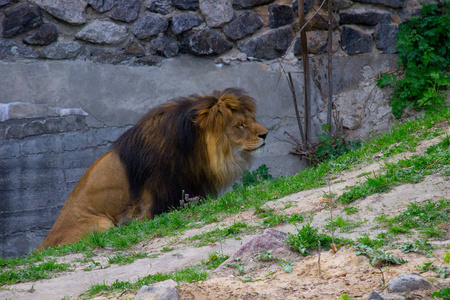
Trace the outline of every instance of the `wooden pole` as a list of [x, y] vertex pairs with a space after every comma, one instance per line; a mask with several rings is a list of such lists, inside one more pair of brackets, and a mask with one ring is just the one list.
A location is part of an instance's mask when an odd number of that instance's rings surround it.
[[327, 121], [329, 128], [329, 133], [331, 137], [333, 133], [332, 126], [332, 112], [333, 98], [332, 75], [332, 54], [333, 56], [332, 49], [332, 22], [333, 18], [332, 13], [332, 0], [328, 0], [328, 90], [329, 88], [328, 95], [328, 102]]
[[[302, 52], [303, 63], [304, 73], [305, 97], [305, 134], [306, 148], [309, 142], [308, 136], [309, 137], [310, 128], [311, 104], [311, 98], [310, 77], [308, 51], [306, 33], [305, 27], [300, 33]], [[304, 4], [304, 0], [299, 0], [299, 11], [300, 25], [301, 29], [304, 26], [305, 22]]]

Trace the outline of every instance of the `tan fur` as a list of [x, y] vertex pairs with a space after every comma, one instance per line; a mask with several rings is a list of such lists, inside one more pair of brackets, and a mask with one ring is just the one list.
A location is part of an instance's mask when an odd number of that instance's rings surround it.
[[[153, 218], [154, 214], [162, 212], [173, 206], [181, 199], [181, 190], [186, 186], [202, 197], [216, 194], [238, 179], [250, 162], [250, 152], [262, 146], [268, 129], [254, 121], [254, 101], [239, 90], [229, 89], [222, 92], [216, 92], [212, 95], [180, 98], [152, 110], [135, 126], [118, 139], [114, 149], [100, 157], [86, 172], [67, 199], [51, 231], [36, 251], [53, 246], [76, 242], [82, 237], [95, 231], [102, 232], [111, 227], [134, 218]], [[166, 120], [165, 116], [179, 115], [185, 113], [185, 119], [192, 123], [192, 129], [182, 129], [185, 136], [195, 132], [191, 149], [185, 149], [189, 143], [179, 145], [181, 142], [160, 133], [169, 128], [176, 128], [175, 123], [180, 120]], [[153, 166], [158, 166], [158, 161], [166, 160], [174, 163], [168, 168], [162, 168], [166, 174], [147, 172], [148, 178], [132, 179], [134, 170], [126, 166], [131, 160], [130, 156], [142, 157], [142, 156], [161, 158], [154, 161], [138, 160], [138, 171], [154, 170]], [[133, 196], [130, 186], [133, 182], [138, 195]], [[191, 150], [187, 158], [181, 155], [187, 150]], [[165, 182], [168, 175], [172, 176], [173, 182]], [[161, 196], [161, 192], [167, 192], [168, 197]], [[183, 163], [183, 170], [177, 169]], [[175, 111], [179, 114], [170, 114]]]

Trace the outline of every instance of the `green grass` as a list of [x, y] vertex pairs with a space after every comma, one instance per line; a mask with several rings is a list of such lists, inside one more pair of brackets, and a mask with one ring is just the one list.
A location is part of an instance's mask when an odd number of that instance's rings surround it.
[[[8, 283], [8, 277], [3, 275], [20, 266], [24, 269], [29, 268], [29, 264], [41, 263], [49, 257], [55, 257], [75, 253], [88, 253], [98, 248], [105, 248], [119, 250], [128, 248], [141, 241], [155, 237], [172, 236], [181, 234], [187, 229], [200, 226], [198, 221], [202, 220], [202, 224], [207, 224], [217, 222], [230, 215], [260, 207], [269, 201], [302, 191], [324, 186], [328, 178], [343, 171], [353, 169], [360, 164], [369, 164], [375, 160], [374, 155], [381, 152], [386, 157], [404, 150], [413, 151], [420, 140], [433, 138], [443, 133], [439, 123], [450, 121], [450, 108], [448, 107], [433, 113], [429, 113], [423, 118], [405, 122], [384, 135], [367, 141], [358, 149], [345, 154], [335, 159], [326, 161], [292, 176], [263, 181], [257, 184], [229, 192], [216, 199], [206, 199], [199, 205], [193, 205], [156, 216], [153, 220], [135, 221], [126, 226], [122, 225], [111, 229], [101, 234], [96, 233], [73, 244], [50, 248], [38, 253], [33, 253], [24, 258], [8, 259], [0, 259], [0, 286]], [[422, 157], [416, 157], [397, 163], [395, 167], [387, 165], [386, 175], [382, 174], [375, 174], [379, 177], [369, 180], [373, 187], [371, 193], [389, 190], [394, 184], [419, 180], [431, 172], [441, 171], [450, 175], [449, 158], [449, 152], [442, 146], [438, 146]], [[358, 191], [356, 187], [354, 191], [350, 190], [345, 201], [341, 199], [342, 203], [348, 203], [370, 194], [363, 189]], [[265, 221], [270, 226], [277, 223], [277, 218]], [[233, 234], [226, 233], [224, 238], [233, 237]]]
[[126, 281], [116, 281], [110, 285], [105, 283], [92, 285], [86, 292], [80, 296], [87, 296], [92, 297], [96, 295], [105, 295], [121, 291], [128, 290], [132, 292], [136, 291], [145, 285], [152, 285], [155, 283], [167, 280], [172, 279], [178, 283], [190, 283], [205, 280], [207, 277], [207, 272], [203, 270], [200, 266], [198, 266], [187, 268], [178, 271], [167, 273], [159, 273], [141, 278], [134, 282]]
[[333, 230], [340, 229], [340, 232], [351, 232], [351, 230], [357, 227], [363, 223], [365, 222], [363, 221], [353, 221], [348, 219], [345, 219], [341, 216], [337, 216], [332, 222], [329, 218], [325, 220], [328, 222], [325, 226], [326, 229], [330, 231]]
[[193, 245], [196, 247], [201, 247], [211, 243], [214, 243], [222, 240], [226, 238], [232, 238], [239, 239], [243, 233], [253, 232], [256, 228], [254, 226], [250, 226], [243, 222], [236, 222], [233, 224], [223, 229], [218, 228], [187, 238], [188, 241], [198, 241]]
[[57, 273], [65, 271], [69, 271], [69, 265], [65, 263], [56, 263], [55, 260], [49, 260], [36, 265], [33, 264], [24, 266], [23, 268], [9, 269], [3, 269], [0, 273], [0, 281], [2, 285], [7, 284], [13, 284], [21, 282], [36, 281], [36, 280], [49, 278], [53, 275]]
[[444, 236], [446, 232], [437, 227], [442, 223], [446, 223], [450, 222], [450, 199], [443, 199], [436, 202], [432, 202], [429, 200], [421, 204], [411, 204], [406, 211], [401, 212], [400, 214], [394, 217], [390, 218], [383, 214], [376, 220], [382, 224], [380, 225], [387, 227], [387, 234], [395, 235], [412, 233], [413, 230], [422, 234], [428, 238], [439, 238]]
[[137, 259], [140, 259], [149, 257], [148, 254], [149, 253], [138, 253], [124, 254], [118, 253], [113, 256], [108, 258], [109, 265], [110, 264], [114, 264], [123, 265], [128, 264], [133, 262]]

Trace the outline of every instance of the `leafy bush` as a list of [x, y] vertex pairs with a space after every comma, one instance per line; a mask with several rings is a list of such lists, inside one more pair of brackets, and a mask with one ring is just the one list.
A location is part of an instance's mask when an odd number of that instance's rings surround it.
[[404, 72], [404, 76], [400, 79], [393, 75], [384, 74], [376, 83], [380, 87], [393, 84], [394, 88], [393, 95], [389, 102], [395, 117], [400, 117], [405, 107], [413, 107], [416, 109], [435, 109], [444, 104], [444, 96], [441, 92], [442, 88], [450, 85], [450, 77], [449, 73], [450, 63], [450, 16], [449, 12], [450, 8], [450, 1], [446, 0], [443, 4], [442, 10], [438, 10], [438, 6], [425, 3], [421, 11], [423, 16], [413, 18], [409, 21], [400, 25], [397, 37], [398, 40], [396, 46], [399, 52], [399, 59], [398, 63]]
[[438, 291], [433, 293], [432, 295], [434, 298], [439, 297], [437, 298], [441, 298], [445, 300], [450, 300], [450, 288], [448, 287], [449, 288], [444, 288]]
[[[273, 177], [269, 172], [269, 168], [264, 164], [260, 166], [257, 169], [252, 172], [245, 170], [243, 175], [240, 181], [243, 187], [246, 187], [254, 185], [262, 181], [269, 180], [273, 179]], [[241, 186], [237, 184], [234, 184], [232, 189], [236, 190]]]

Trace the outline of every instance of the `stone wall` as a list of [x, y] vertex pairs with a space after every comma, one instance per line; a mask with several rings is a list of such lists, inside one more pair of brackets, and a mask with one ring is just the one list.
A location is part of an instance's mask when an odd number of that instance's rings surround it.
[[[275, 176], [296, 173], [306, 165], [290, 153], [292, 146], [284, 132], [298, 136], [291, 95], [281, 69], [293, 72], [298, 98], [302, 100], [303, 80], [300, 44], [296, 36], [298, 29], [297, 2], [258, 0], [121, 0], [0, 0], [0, 142], [0, 256], [14, 256], [29, 253], [41, 242], [51, 227], [67, 197], [88, 166], [110, 148], [113, 141], [149, 109], [172, 98], [197, 93], [203, 94], [233, 86], [243, 88], [258, 101], [257, 119], [270, 130], [266, 148], [256, 154], [253, 168], [265, 163]], [[389, 128], [394, 121], [386, 102], [390, 94], [375, 87], [376, 78], [382, 73], [396, 69], [395, 38], [398, 24], [417, 14], [421, 5], [414, 1], [387, 0], [334, 1], [335, 13], [333, 40], [333, 83], [336, 110], [340, 112], [346, 127], [354, 137], [363, 137]], [[307, 35], [311, 57], [313, 103], [311, 136], [315, 136], [326, 121], [327, 84], [326, 37], [326, 12], [320, 10], [307, 27]], [[319, 3], [309, 0], [304, 4], [309, 17], [317, 10]]]

